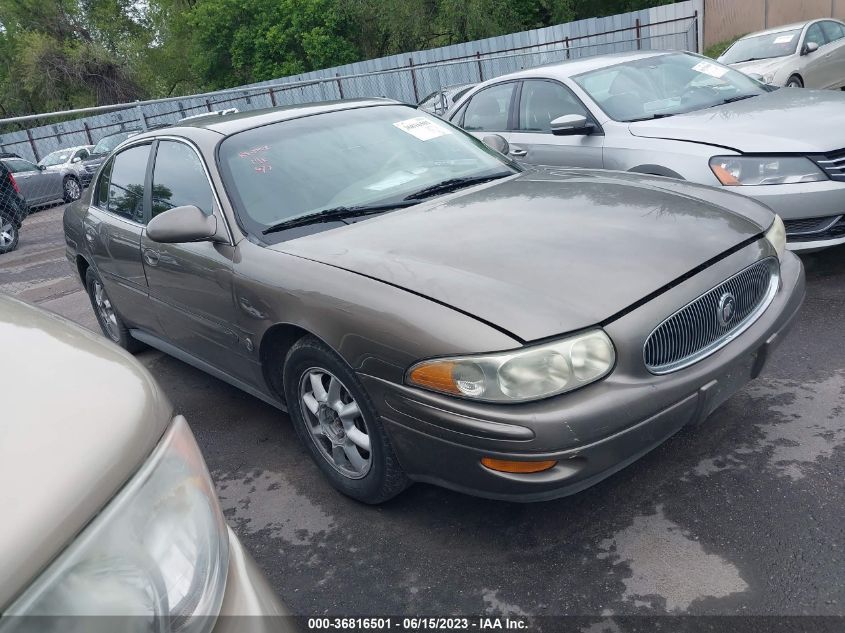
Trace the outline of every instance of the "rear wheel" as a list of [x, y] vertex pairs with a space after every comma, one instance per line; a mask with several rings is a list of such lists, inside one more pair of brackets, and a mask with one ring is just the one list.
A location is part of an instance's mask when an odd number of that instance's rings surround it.
[[784, 87], [791, 88], [803, 88], [804, 86], [803, 82], [800, 76], [796, 75], [792, 75], [789, 79]]
[[0, 254], [11, 252], [17, 248], [19, 239], [19, 228], [13, 221], [4, 217], [0, 216]]
[[364, 388], [347, 364], [322, 342], [312, 337], [305, 337], [295, 344], [287, 354], [283, 376], [285, 395], [290, 415], [297, 433], [321, 471], [340, 492], [368, 504], [381, 503], [397, 495], [410, 484], [399, 464], [388, 438]]
[[81, 185], [78, 179], [72, 176], [69, 176], [64, 179], [63, 188], [64, 195], [63, 196], [65, 202], [72, 202], [79, 199], [81, 195], [82, 189]]
[[113, 306], [100, 278], [93, 268], [89, 267], [86, 273], [86, 287], [95, 315], [104, 335], [113, 342], [129, 352], [134, 353], [143, 349], [144, 345], [132, 337], [128, 329]]

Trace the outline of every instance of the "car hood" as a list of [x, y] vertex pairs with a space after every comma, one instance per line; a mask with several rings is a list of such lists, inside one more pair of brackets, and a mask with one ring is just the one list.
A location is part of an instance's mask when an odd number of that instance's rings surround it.
[[634, 136], [680, 140], [720, 146], [745, 153], [825, 153], [845, 148], [845, 93], [830, 91], [781, 89], [762, 95], [733, 103], [661, 119], [631, 123], [629, 129]]
[[[0, 365], [0, 384], [5, 395], [0, 424], [0, 503], [4, 514], [0, 526], [0, 613], [47, 566], [112, 498], [150, 455], [172, 417], [172, 407], [152, 379], [136, 360], [99, 335], [83, 329], [63, 319], [7, 297], [0, 297], [0, 335], [4, 348], [4, 360]], [[107, 386], [98, 378], [108, 376]]]
[[537, 169], [423, 204], [331, 230], [277, 244], [271, 248], [349, 270], [414, 292], [455, 308], [501, 328], [521, 341], [530, 341], [602, 323], [695, 268], [761, 232], [771, 224], [772, 212], [748, 198], [671, 179], [601, 171]]
[[763, 75], [777, 71], [782, 66], [792, 57], [781, 57], [730, 64], [731, 67], [746, 74], [763, 76]]

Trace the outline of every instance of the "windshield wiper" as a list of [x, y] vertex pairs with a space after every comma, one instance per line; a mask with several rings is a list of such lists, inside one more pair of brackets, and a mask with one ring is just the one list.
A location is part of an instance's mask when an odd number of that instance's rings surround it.
[[501, 172], [496, 174], [484, 176], [476, 176], [447, 179], [441, 182], [424, 188], [416, 192], [405, 197], [405, 201], [419, 200], [443, 193], [447, 193], [476, 184], [479, 184], [513, 175], [511, 172]]
[[294, 217], [280, 222], [261, 231], [263, 235], [301, 226], [318, 223], [334, 221], [342, 221], [346, 219], [369, 215], [410, 206], [416, 202], [401, 201], [392, 203], [351, 206], [340, 206], [321, 210]]
[[674, 116], [678, 113], [656, 113], [643, 117], [632, 119], [626, 120], [626, 122], [637, 122], [665, 118]]
[[707, 107], [714, 107], [728, 104], [755, 97], [760, 95], [752, 94], [750, 95], [739, 95], [727, 98], [722, 100]]

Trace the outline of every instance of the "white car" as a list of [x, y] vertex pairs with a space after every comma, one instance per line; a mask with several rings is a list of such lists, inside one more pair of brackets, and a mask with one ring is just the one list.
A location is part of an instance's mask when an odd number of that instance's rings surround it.
[[719, 62], [733, 67], [765, 83], [777, 86], [825, 89], [845, 89], [845, 23], [832, 19], [820, 19], [807, 22], [787, 25], [748, 35], [736, 41], [718, 58]]

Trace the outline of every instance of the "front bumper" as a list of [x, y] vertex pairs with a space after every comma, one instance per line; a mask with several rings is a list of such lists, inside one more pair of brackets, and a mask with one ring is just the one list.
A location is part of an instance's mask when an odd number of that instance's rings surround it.
[[845, 215], [845, 182], [830, 180], [818, 182], [798, 184], [737, 187], [733, 189], [766, 205], [781, 216], [787, 226], [788, 248], [795, 251], [817, 250], [845, 243], [845, 235], [835, 231], [831, 234], [820, 233], [816, 235], [806, 234], [799, 234], [790, 230], [791, 221], [829, 218], [834, 221], [837, 216]]
[[[538, 501], [574, 494], [615, 473], [663, 442], [685, 425], [700, 421], [757, 375], [796, 317], [804, 295], [804, 273], [799, 259], [786, 252], [781, 265], [781, 286], [771, 305], [746, 332], [717, 352], [687, 368], [660, 377], [646, 372], [642, 359], [642, 344], [652, 327], [675, 310], [759, 257], [763, 246], [756, 244], [728, 257], [604, 327], [617, 347], [617, 366], [606, 379], [574, 392], [531, 404], [495, 405], [459, 400], [367, 376], [361, 376], [377, 407], [402, 467], [411, 479], [435, 484], [479, 496], [516, 501]], [[479, 462], [485, 456], [507, 460], [556, 460], [558, 465], [541, 473], [517, 474], [492, 471]]]
[[243, 547], [236, 535], [229, 528], [229, 566], [224, 597], [220, 612], [213, 629], [213, 633], [253, 633], [276, 632], [291, 633], [300, 631], [295, 622], [268, 583], [265, 576], [249, 554]]

